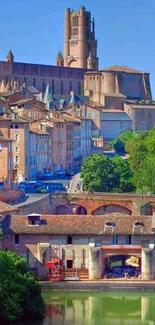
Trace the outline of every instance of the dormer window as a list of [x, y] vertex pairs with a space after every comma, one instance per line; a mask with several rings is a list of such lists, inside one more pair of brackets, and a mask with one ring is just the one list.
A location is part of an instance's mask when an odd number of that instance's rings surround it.
[[33, 213], [34, 214], [28, 215], [28, 223], [30, 226], [34, 226], [47, 225], [47, 223], [46, 219], [41, 219], [41, 215]]
[[138, 230], [139, 229], [142, 233], [144, 228], [144, 223], [140, 221], [136, 221], [133, 225], [133, 232], [134, 234], [135, 230]]
[[117, 225], [113, 222], [106, 222], [106, 227], [115, 227]]
[[144, 227], [144, 223], [142, 222], [135, 222], [135, 226], [138, 227]]

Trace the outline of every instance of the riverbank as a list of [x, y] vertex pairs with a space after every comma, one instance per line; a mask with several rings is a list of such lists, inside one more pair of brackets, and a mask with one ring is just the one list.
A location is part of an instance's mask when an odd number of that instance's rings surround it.
[[136, 281], [124, 280], [119, 281], [115, 280], [106, 281], [102, 280], [103, 281], [75, 281], [57, 282], [41, 281], [42, 290], [45, 291], [90, 291], [121, 292], [155, 292], [155, 281], [139, 281], [141, 280]]

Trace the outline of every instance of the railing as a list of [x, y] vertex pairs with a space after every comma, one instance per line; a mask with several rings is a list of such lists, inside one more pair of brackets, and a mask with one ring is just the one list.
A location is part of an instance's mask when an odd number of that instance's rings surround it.
[[88, 279], [89, 277], [88, 269], [82, 268], [78, 269], [74, 268], [68, 268], [70, 269], [65, 269], [65, 277], [79, 277], [79, 279]]

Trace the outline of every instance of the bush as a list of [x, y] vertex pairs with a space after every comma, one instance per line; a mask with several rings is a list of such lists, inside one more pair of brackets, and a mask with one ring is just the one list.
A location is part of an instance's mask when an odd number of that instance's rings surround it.
[[41, 317], [44, 315], [44, 304], [43, 299], [41, 293], [41, 287], [37, 278], [31, 273], [28, 265], [25, 259], [15, 254], [15, 253], [0, 251], [0, 319], [2, 323], [6, 321], [14, 321], [18, 320], [22, 318], [27, 319]]

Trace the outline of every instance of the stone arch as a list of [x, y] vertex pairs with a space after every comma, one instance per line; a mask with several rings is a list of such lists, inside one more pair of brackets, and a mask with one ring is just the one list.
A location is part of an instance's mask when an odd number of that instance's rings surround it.
[[85, 207], [81, 205], [77, 204], [73, 204], [71, 205], [72, 213], [75, 215], [87, 215], [87, 211]]
[[129, 215], [133, 214], [131, 213], [133, 212], [129, 209], [121, 205], [117, 204], [106, 204], [92, 211], [92, 215], [101, 215], [113, 213], [121, 213]]
[[55, 213], [53, 214], [59, 215], [63, 215], [72, 214], [70, 208], [67, 206], [63, 205], [59, 205], [57, 206], [56, 206], [54, 210], [56, 211], [54, 211]]
[[77, 67], [78, 63], [77, 60], [73, 59], [70, 61], [69, 62], [69, 67]]

